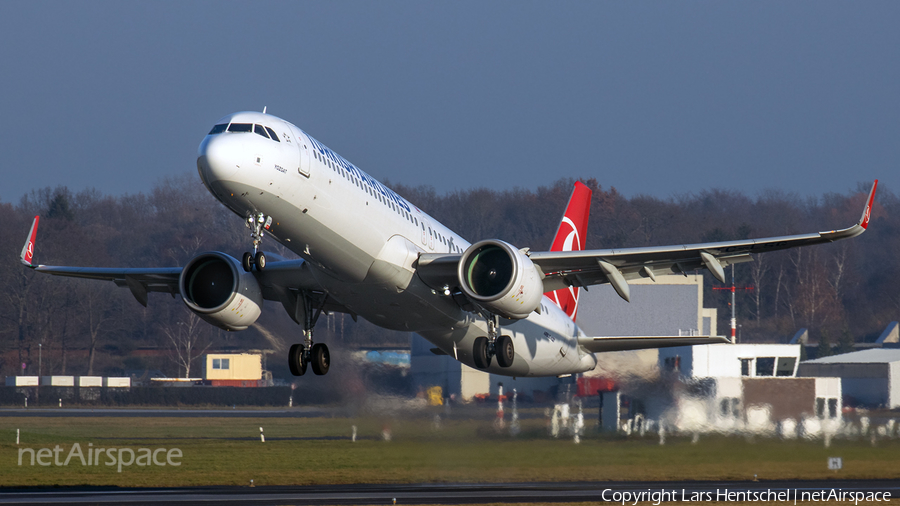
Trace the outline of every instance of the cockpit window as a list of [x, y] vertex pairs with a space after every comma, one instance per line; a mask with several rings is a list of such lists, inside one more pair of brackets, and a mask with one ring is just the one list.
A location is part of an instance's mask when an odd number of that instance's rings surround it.
[[256, 124], [258, 125], [254, 125], [254, 132], [257, 134], [262, 136], [266, 138], [269, 138], [263, 126]]
[[217, 134], [224, 132], [227, 129], [228, 125], [227, 123], [225, 124], [219, 124], [215, 125], [209, 133], [208, 135], [212, 135]]
[[231, 123], [228, 129], [229, 132], [251, 132], [253, 124], [237, 123]]
[[275, 142], [280, 142], [278, 135], [270, 128], [269, 127], [265, 127], [265, 128], [268, 132], [271, 139], [277, 141]]

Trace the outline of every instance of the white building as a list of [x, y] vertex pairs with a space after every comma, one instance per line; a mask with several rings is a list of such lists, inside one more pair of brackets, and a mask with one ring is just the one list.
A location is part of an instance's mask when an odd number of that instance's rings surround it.
[[883, 406], [890, 409], [900, 407], [900, 348], [876, 348], [806, 361], [800, 364], [799, 376], [821, 377], [826, 376], [840, 378], [843, 394], [860, 404], [871, 406]]
[[780, 344], [716, 344], [685, 347], [664, 348], [659, 350], [659, 363], [661, 370], [676, 371], [687, 377], [697, 378], [714, 377], [791, 377], [796, 376], [797, 365], [800, 360], [800, 346]]
[[[822, 424], [817, 420], [836, 419], [841, 415], [841, 384], [838, 378], [796, 378], [801, 350], [799, 345], [764, 344], [717, 344], [659, 349], [660, 382], [651, 384], [625, 385], [624, 390], [633, 405], [642, 406], [644, 418], [659, 420], [671, 429], [682, 432], [729, 431], [737, 430], [772, 434], [779, 427], [787, 436], [798, 436], [800, 426], [805, 434], [820, 430]], [[627, 416], [638, 416], [632, 411]]]

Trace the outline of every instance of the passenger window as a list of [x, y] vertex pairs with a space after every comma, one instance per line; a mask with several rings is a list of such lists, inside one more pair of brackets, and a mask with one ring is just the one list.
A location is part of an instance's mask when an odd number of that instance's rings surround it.
[[229, 124], [219, 124], [214, 126], [208, 135], [212, 135], [217, 134], [224, 132], [227, 128]]
[[268, 132], [271, 139], [277, 142], [280, 142], [279, 137], [271, 128], [267, 127], [265, 127], [266, 131]]
[[252, 128], [253, 124], [236, 123], [232, 123], [227, 130], [230, 132], [250, 132]]
[[269, 137], [265, 130], [263, 126], [259, 125], [254, 125], [254, 133], [255, 133], [264, 137], [268, 139]]

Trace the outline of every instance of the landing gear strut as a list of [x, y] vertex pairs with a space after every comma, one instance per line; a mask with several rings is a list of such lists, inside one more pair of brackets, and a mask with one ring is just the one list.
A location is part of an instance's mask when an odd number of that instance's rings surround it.
[[291, 346], [288, 356], [289, 367], [292, 374], [296, 376], [302, 376], [306, 371], [308, 366], [312, 367], [314, 374], [323, 375], [327, 373], [330, 367], [330, 354], [327, 346], [323, 343], [313, 343], [313, 329], [323, 309], [324, 299], [318, 307], [314, 307], [312, 298], [309, 294], [301, 292], [300, 296], [304, 305], [304, 316], [303, 331], [305, 339], [303, 344], [295, 344]]
[[267, 219], [263, 213], [256, 213], [247, 218], [246, 226], [252, 230], [251, 237], [253, 244], [253, 252], [244, 252], [242, 259], [242, 265], [245, 271], [250, 272], [255, 264], [258, 271], [264, 270], [266, 265], [266, 258], [264, 253], [258, 249], [264, 234], [264, 229], [271, 220], [271, 216]]
[[473, 349], [473, 360], [476, 366], [480, 369], [485, 369], [489, 368], [493, 357], [496, 356], [498, 365], [505, 368], [512, 365], [515, 355], [514, 345], [510, 336], [506, 335], [499, 335], [499, 316], [492, 314], [486, 314], [488, 325], [488, 337], [479, 337], [475, 339]]

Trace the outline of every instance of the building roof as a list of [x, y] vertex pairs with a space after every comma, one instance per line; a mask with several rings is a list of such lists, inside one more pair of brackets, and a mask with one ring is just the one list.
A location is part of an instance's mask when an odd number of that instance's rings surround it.
[[807, 361], [805, 363], [823, 364], [832, 363], [885, 363], [900, 362], [900, 349], [892, 348], [873, 348], [844, 354], [825, 357]]

